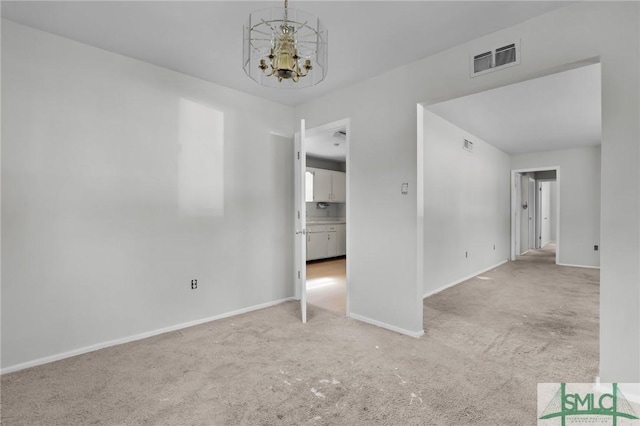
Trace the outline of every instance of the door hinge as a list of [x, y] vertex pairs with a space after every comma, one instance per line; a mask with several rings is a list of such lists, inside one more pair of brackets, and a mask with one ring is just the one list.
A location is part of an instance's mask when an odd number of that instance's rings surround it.
[[297, 159], [300, 160], [300, 153], [298, 150], [297, 155]]
[[297, 271], [298, 275], [298, 279], [301, 279], [301, 271]]
[[300, 219], [300, 212], [298, 209], [297, 214], [297, 218]]

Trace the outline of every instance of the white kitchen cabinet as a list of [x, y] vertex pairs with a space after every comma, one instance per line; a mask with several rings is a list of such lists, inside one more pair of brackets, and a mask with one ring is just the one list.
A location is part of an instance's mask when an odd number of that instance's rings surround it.
[[308, 200], [310, 199], [315, 202], [330, 202], [332, 193], [332, 178], [331, 171], [322, 169], [308, 168], [307, 171], [311, 173], [313, 178], [313, 185], [308, 185], [313, 188], [313, 193], [311, 197], [304, 197]]
[[311, 260], [327, 258], [328, 256], [327, 232], [325, 226], [318, 226], [316, 227], [308, 227], [307, 232], [307, 260]]
[[343, 172], [313, 168], [307, 168], [305, 187], [306, 189], [305, 200], [308, 202], [331, 202], [342, 203], [346, 202], [346, 174]]
[[341, 203], [346, 203], [346, 173], [336, 171], [332, 173], [332, 202]]
[[334, 257], [338, 256], [338, 243], [336, 235], [336, 231], [335, 230], [333, 231], [328, 231], [327, 234], [327, 257]]
[[346, 255], [346, 224], [340, 224], [336, 226], [337, 251], [337, 256], [342, 256]]
[[346, 225], [342, 224], [312, 225], [307, 226], [307, 260], [313, 260], [322, 259], [346, 255]]

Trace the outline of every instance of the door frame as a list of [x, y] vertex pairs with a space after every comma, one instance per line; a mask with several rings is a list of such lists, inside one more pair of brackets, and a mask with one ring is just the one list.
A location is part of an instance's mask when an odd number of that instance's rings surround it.
[[556, 227], [556, 250], [555, 263], [559, 264], [561, 244], [560, 232], [561, 192], [561, 175], [560, 166], [552, 166], [550, 167], [537, 167], [522, 169], [511, 169], [511, 181], [510, 185], [511, 191], [511, 261], [516, 260], [517, 252], [516, 241], [520, 239], [516, 237], [516, 231], [519, 231], [516, 221], [520, 217], [517, 213], [521, 203], [521, 198], [522, 192], [519, 184], [516, 188], [516, 180], [522, 173], [526, 173], [544, 171], [556, 171], [556, 209], [555, 213]]
[[305, 288], [306, 278], [306, 210], [305, 189], [306, 161], [305, 138], [305, 121], [303, 118], [300, 122], [301, 126], [300, 131], [295, 133], [294, 140], [293, 160], [294, 164], [294, 221], [293, 225], [294, 237], [294, 265], [293, 269], [294, 279], [294, 291], [295, 299], [300, 300], [301, 316], [302, 323], [307, 323], [306, 286]]
[[[305, 137], [307, 138], [318, 134], [327, 132], [341, 128], [346, 128], [346, 134], [345, 140], [346, 148], [346, 232], [346, 298], [345, 315], [349, 318], [351, 311], [351, 288], [350, 284], [351, 280], [351, 271], [349, 259], [351, 251], [351, 227], [350, 178], [350, 158], [351, 146], [350, 142], [351, 132], [351, 122], [350, 118], [345, 118], [328, 123], [305, 129]], [[305, 281], [300, 284], [306, 286], [306, 275]], [[295, 293], [299, 294], [299, 290]], [[304, 188], [304, 181], [302, 183]], [[304, 180], [304, 176], [301, 177]]]

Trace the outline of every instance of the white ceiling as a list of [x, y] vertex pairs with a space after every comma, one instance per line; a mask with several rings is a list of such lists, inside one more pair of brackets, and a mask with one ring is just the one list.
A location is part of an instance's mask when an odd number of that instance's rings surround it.
[[601, 73], [600, 64], [594, 64], [546, 76], [516, 84], [428, 106], [427, 109], [437, 114], [453, 124], [509, 154], [520, 154], [541, 151], [567, 149], [585, 146], [593, 146], [601, 144]]
[[346, 162], [346, 137], [342, 136], [337, 136], [334, 134], [340, 130], [344, 131], [346, 130], [343, 126], [342, 128], [338, 128], [311, 136], [306, 137], [305, 142], [307, 155], [343, 162]]
[[516, 1], [512, 2], [456, 1], [292, 1], [289, 6], [315, 14], [324, 22], [329, 31], [329, 69], [326, 79], [317, 86], [304, 89], [279, 90], [260, 86], [245, 75], [242, 69], [242, 28], [251, 12], [267, 7], [282, 6], [282, 2], [206, 1], [179, 2], [165, 1], [1, 1], [2, 16], [7, 19], [127, 56], [174, 70], [284, 104], [295, 105], [411, 62], [559, 8], [570, 3], [554, 1]]

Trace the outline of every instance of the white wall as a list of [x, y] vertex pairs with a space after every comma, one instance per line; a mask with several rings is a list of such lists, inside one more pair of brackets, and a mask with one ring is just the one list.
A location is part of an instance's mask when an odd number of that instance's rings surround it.
[[[2, 368], [89, 346], [292, 296], [293, 242], [293, 141], [269, 133], [293, 134], [292, 109], [187, 76], [5, 21], [2, 25], [2, 331]], [[190, 290], [190, 279], [198, 278], [198, 290]]]
[[[426, 109], [424, 116], [424, 294], [430, 293], [504, 261], [509, 257], [510, 225], [510, 156]], [[462, 147], [464, 138], [473, 142], [473, 152], [466, 151]]]
[[600, 263], [600, 251], [593, 251], [593, 246], [600, 243], [600, 214], [601, 208], [600, 197], [601, 189], [600, 182], [601, 158], [600, 147], [587, 147], [583, 148], [558, 151], [547, 151], [540, 153], [511, 156], [511, 169], [523, 169], [559, 166], [560, 215], [559, 234], [559, 264], [599, 267]]
[[[534, 78], [567, 68], [568, 64], [599, 58], [602, 65], [603, 106], [602, 111], [602, 176], [601, 329], [600, 374], [603, 381], [640, 382], [640, 223], [640, 173], [638, 81], [640, 44], [640, 5], [636, 2], [581, 2], [489, 35], [309, 102], [296, 107], [297, 118], [306, 118], [309, 127], [351, 117], [350, 155], [351, 217], [350, 239], [351, 311], [409, 331], [422, 329], [422, 304], [420, 298], [424, 283], [418, 281], [418, 209], [415, 189], [407, 197], [400, 194], [400, 183], [408, 182], [410, 188], [417, 188], [417, 103], [430, 104]], [[469, 78], [469, 54], [519, 38], [522, 48], [522, 60], [519, 65], [474, 78]], [[376, 232], [376, 244], [370, 243], [374, 228]]]

